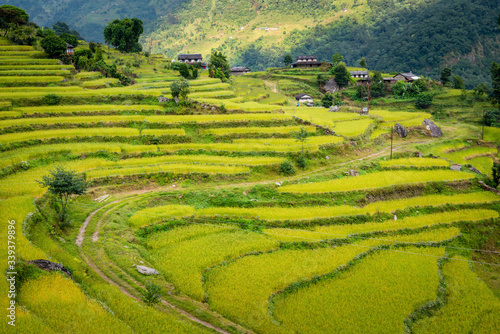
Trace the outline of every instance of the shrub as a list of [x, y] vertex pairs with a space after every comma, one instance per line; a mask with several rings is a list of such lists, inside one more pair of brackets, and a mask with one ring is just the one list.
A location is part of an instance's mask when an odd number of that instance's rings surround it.
[[417, 97], [417, 98], [415, 102], [415, 106], [420, 109], [426, 109], [430, 107], [432, 103], [433, 97], [433, 95], [429, 93], [420, 93]]
[[58, 36], [49, 36], [45, 38], [42, 40], [41, 45], [44, 50], [50, 57], [55, 58], [62, 56], [65, 53], [66, 49], [66, 43], [63, 39]]
[[153, 283], [146, 285], [146, 289], [142, 292], [142, 299], [146, 304], [151, 305], [159, 303], [161, 296], [161, 288], [160, 286]]
[[60, 103], [61, 99], [61, 97], [55, 94], [48, 94], [43, 97], [43, 103], [47, 105], [57, 105]]
[[307, 163], [305, 156], [302, 153], [297, 159], [297, 166], [303, 169], [306, 167]]
[[327, 108], [331, 107], [334, 103], [335, 102], [334, 97], [331, 93], [326, 93], [321, 100], [323, 107]]
[[290, 162], [286, 161], [280, 164], [280, 173], [282, 173], [284, 175], [291, 175], [295, 174], [295, 170], [293, 166]]

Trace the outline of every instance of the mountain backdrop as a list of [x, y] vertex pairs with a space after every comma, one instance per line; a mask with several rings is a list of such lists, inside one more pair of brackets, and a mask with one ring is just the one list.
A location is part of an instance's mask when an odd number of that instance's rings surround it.
[[43, 26], [49, 26], [58, 21], [64, 21], [88, 40], [103, 41], [102, 32], [105, 25], [114, 18], [137, 17], [144, 21], [145, 31], [142, 41], [144, 49], [174, 57], [179, 53], [201, 53], [206, 57], [213, 49], [221, 51], [228, 55], [232, 64], [248, 66], [253, 70], [263, 70], [268, 67], [281, 66], [285, 52], [294, 55], [316, 54], [322, 60], [329, 61], [334, 53], [338, 52], [343, 55], [348, 65], [355, 66], [361, 58], [365, 57], [370, 69], [386, 71], [412, 71], [417, 74], [438, 78], [442, 67], [451, 67], [454, 75], [461, 75], [470, 89], [481, 82], [489, 82], [489, 69], [492, 61], [500, 62], [500, 31], [497, 24], [500, 7], [499, 0], [249, 0], [146, 0], [142, 1], [116, 0], [105, 4], [100, 0], [7, 0], [6, 3], [25, 8], [33, 21]]

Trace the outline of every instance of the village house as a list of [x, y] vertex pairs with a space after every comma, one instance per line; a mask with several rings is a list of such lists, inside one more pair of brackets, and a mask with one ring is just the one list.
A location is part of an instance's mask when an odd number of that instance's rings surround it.
[[298, 103], [306, 103], [308, 105], [313, 103], [313, 98], [310, 96], [304, 93], [301, 93], [297, 95], [296, 94], [295, 99], [296, 99]]
[[421, 78], [417, 76], [410, 71], [411, 72], [401, 73], [397, 74], [394, 78], [397, 82], [398, 81], [412, 82], [419, 79]]
[[356, 78], [368, 78], [369, 76], [369, 75], [368, 71], [350, 71], [350, 73], [351, 77]]
[[66, 54], [69, 55], [73, 55], [74, 53], [74, 46], [70, 45], [71, 44], [66, 43], [66, 49], [67, 47]]
[[357, 80], [356, 85], [359, 86], [365, 86], [371, 84], [372, 80], [372, 78], [368, 77], [362, 77]]
[[192, 64], [197, 63], [201, 63], [203, 58], [201, 54], [179, 54], [178, 57], [178, 61], [183, 63]]
[[250, 73], [252, 71], [249, 68], [245, 67], [231, 67], [230, 73], [232, 74], [230, 75], [242, 75], [246, 73]]
[[393, 84], [397, 82], [397, 79], [393, 77], [384, 77], [383, 80], [384, 84]]
[[296, 62], [291, 64], [291, 68], [306, 68], [317, 67], [321, 66], [321, 62], [319, 62], [317, 56], [298, 56]]

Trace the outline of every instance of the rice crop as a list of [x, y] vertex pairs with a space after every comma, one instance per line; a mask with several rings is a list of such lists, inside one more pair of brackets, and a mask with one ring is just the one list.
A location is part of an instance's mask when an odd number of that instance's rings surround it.
[[267, 333], [280, 333], [285, 332], [271, 320], [268, 314], [268, 299], [274, 293], [297, 281], [309, 279], [316, 275], [320, 275], [333, 271], [339, 266], [345, 264], [360, 253], [364, 252], [368, 249], [351, 245], [341, 246], [342, 247], [329, 248], [293, 250], [280, 250], [255, 256], [250, 255], [228, 264], [211, 270], [206, 274], [205, 283], [205, 288], [209, 297], [209, 304], [213, 310], [258, 332]]
[[462, 180], [474, 178], [474, 174], [448, 170], [414, 171], [407, 171], [399, 170], [397, 171], [386, 171], [376, 172], [355, 177], [345, 177], [328, 181], [289, 185], [281, 187], [277, 191], [284, 192], [313, 193], [340, 192], [387, 187], [402, 184], [411, 184], [431, 182]]
[[[6, 120], [0, 121], [0, 128], [15, 126], [23, 126], [33, 124], [69, 124], [90, 123], [131, 122], [145, 122], [172, 124], [179, 123], [212, 123], [236, 121], [259, 121], [282, 120], [288, 119], [287, 116], [279, 114], [232, 114], [210, 115], [178, 115], [156, 116], [132, 115], [114, 115], [86, 117], [82, 116], [66, 117], [38, 118], [29, 118]], [[319, 137], [314, 137], [309, 140], [313, 140]]]
[[[197, 300], [203, 300], [204, 294], [201, 278], [204, 269], [247, 253], [255, 251], [263, 251], [272, 249], [277, 246], [277, 242], [261, 234], [249, 231], [228, 229], [228, 232], [217, 233], [199, 237], [194, 237], [166, 247], [157, 248], [151, 243], [148, 245], [152, 248], [150, 252], [150, 257], [159, 271], [164, 276], [184, 293]], [[175, 238], [176, 228], [174, 230], [162, 233], [163, 238]]]
[[442, 159], [426, 158], [402, 158], [398, 159], [383, 161], [379, 162], [382, 167], [395, 167], [399, 166], [410, 167], [440, 167], [449, 166], [449, 164], [446, 160]]
[[484, 140], [494, 142], [498, 144], [500, 143], [500, 128], [492, 127], [485, 127], [484, 138]]
[[405, 229], [413, 229], [440, 224], [449, 224], [461, 221], [477, 221], [499, 217], [498, 212], [493, 210], [477, 209], [467, 209], [465, 210], [459, 210], [426, 215], [422, 215], [402, 218], [402, 219], [371, 223], [322, 226], [315, 227], [312, 231], [275, 228], [276, 229], [266, 229], [264, 233], [274, 234], [277, 239], [287, 241], [303, 238], [314, 240], [335, 239], [342, 239], [354, 235], [364, 233], [380, 231], [395, 231]]
[[297, 107], [284, 107], [283, 109], [286, 114], [295, 116], [305, 121], [313, 123], [318, 125], [325, 126], [330, 128], [333, 126], [333, 122], [350, 121], [361, 118], [359, 114], [354, 113], [332, 112], [328, 112], [328, 110], [324, 108]]
[[33, 51], [33, 47], [32, 46], [24, 45], [0, 45], [0, 51]]
[[80, 79], [81, 80], [88, 80], [102, 77], [102, 74], [99, 72], [80, 72], [76, 74], [76, 78]]
[[179, 217], [183, 217], [193, 215], [195, 211], [193, 207], [186, 205], [165, 205], [156, 207], [148, 208], [138, 211], [133, 215], [129, 218], [129, 223], [132, 227], [136, 228], [153, 223], [166, 218]]
[[102, 78], [100, 79], [84, 81], [83, 83], [83, 87], [86, 88], [92, 89], [103, 88], [107, 87], [108, 85], [117, 84], [121, 81], [115, 78]]
[[250, 218], [256, 218], [264, 220], [302, 220], [307, 219], [333, 217], [343, 215], [352, 215], [361, 214], [361, 210], [359, 208], [348, 206], [339, 206], [325, 207], [317, 206], [315, 207], [299, 207], [289, 208], [267, 207], [244, 208], [230, 207], [214, 207], [202, 209], [196, 211], [196, 216], [226, 216]]
[[437, 260], [445, 252], [440, 249], [426, 249], [407, 247], [405, 253], [384, 251], [370, 255], [352, 268], [336, 277], [319, 282], [279, 296], [274, 299], [274, 316], [287, 330], [306, 333], [362, 333], [368, 330], [372, 333], [391, 333], [404, 332], [404, 321], [408, 315], [425, 303], [436, 299], [436, 293], [439, 282]]
[[53, 273], [42, 276], [35, 280], [31, 280], [23, 284], [23, 288], [20, 293], [20, 298], [23, 304], [34, 314], [41, 319], [52, 329], [57, 332], [92, 333], [97, 328], [104, 333], [134, 333], [129, 327], [104, 309], [104, 307], [96, 301], [88, 299], [72, 280], [61, 275]]
[[43, 65], [0, 65], [0, 72], [6, 71], [19, 70], [27, 71], [30, 70], [70, 70], [74, 69], [74, 65], [60, 65], [50, 64], [47, 64]]
[[422, 196], [398, 199], [399, 200], [383, 201], [374, 202], [363, 207], [362, 211], [367, 212], [372, 214], [378, 212], [391, 212], [404, 209], [410, 207], [424, 207], [431, 206], [452, 205], [468, 203], [482, 203], [495, 202], [500, 200], [500, 196], [496, 194], [486, 191], [482, 191], [476, 192], [462, 194], [444, 195], [439, 194]]
[[67, 105], [27, 107], [23, 107], [17, 108], [14, 110], [22, 112], [26, 114], [43, 113], [60, 113], [83, 112], [88, 112], [111, 111], [163, 111], [163, 107], [155, 105], [122, 105], [106, 104], [104, 105]]
[[404, 121], [412, 119], [419, 119], [420, 124], [425, 118], [432, 118], [431, 114], [423, 112], [412, 112], [396, 111], [392, 111], [377, 109], [370, 109], [369, 113], [372, 115], [381, 117], [384, 121], [388, 122], [399, 121]]
[[229, 230], [234, 230], [238, 229], [237, 226], [229, 224], [229, 225], [224, 224], [220, 225], [208, 225], [190, 224], [192, 225], [179, 226], [174, 229], [169, 231], [156, 233], [149, 235], [146, 241], [147, 247], [151, 249], [160, 249], [189, 240], [219, 233], [225, 233]]
[[231, 100], [233, 99], [226, 100], [226, 99], [222, 100], [211, 98], [204, 98], [206, 97], [201, 98], [199, 97], [194, 100], [201, 102], [212, 105], [220, 106], [222, 103], [228, 110], [243, 110], [249, 112], [256, 112], [271, 111], [280, 109], [280, 106], [266, 105], [253, 101], [249, 102], [243, 102], [239, 103]]
[[[276, 134], [283, 134], [290, 133], [296, 131], [300, 131], [301, 127], [299, 126], [284, 126], [280, 127], [243, 127], [223, 128], [201, 129], [199, 131], [200, 134], [212, 134], [222, 136], [220, 135], [235, 134], [259, 133]], [[305, 126], [304, 129], [309, 132], [316, 132], [316, 127], [312, 126]]]
[[339, 122], [335, 122], [328, 127], [337, 134], [348, 137], [352, 137], [357, 136], [363, 134], [366, 130], [373, 122], [373, 120], [368, 118], [363, 119], [350, 121]]
[[59, 76], [0, 76], [0, 83], [17, 83], [15, 82], [24, 83], [47, 83], [62, 82], [64, 78], [65, 77]]
[[4, 79], [5, 76], [12, 76], [18, 78], [18, 77], [41, 76], [70, 76], [71, 72], [67, 70], [47, 69], [31, 69], [27, 70], [4, 70], [0, 71], [0, 79]]
[[381, 129], [376, 129], [371, 133], [370, 138], [372, 140], [379, 137], [384, 134], [388, 134], [390, 132], [386, 129], [380, 128]]
[[0, 65], [43, 65], [43, 64], [60, 65], [59, 60], [55, 59], [37, 59], [25, 58], [14, 57], [10, 58], [0, 58]]
[[469, 144], [463, 141], [449, 141], [451, 142], [447, 142], [438, 144], [433, 144], [425, 145], [418, 147], [424, 152], [429, 153], [440, 154], [455, 150], [459, 150], [469, 146]]
[[488, 155], [496, 155], [498, 151], [496, 148], [476, 146], [474, 147], [470, 147], [466, 149], [442, 154], [443, 157], [456, 163], [464, 163], [468, 160], [476, 157]]
[[[245, 143], [249, 145], [256, 144], [260, 145], [283, 146], [301, 147], [302, 144], [293, 138], [269, 138], [264, 139], [237, 139], [233, 140], [233, 143], [238, 144], [243, 144]], [[343, 141], [343, 137], [331, 136], [316, 136], [307, 138], [303, 148], [307, 149], [312, 148], [312, 149], [316, 148], [321, 145], [324, 145], [338, 143]]]
[[234, 91], [228, 90], [218, 90], [216, 91], [192, 92], [189, 96], [189, 97], [194, 99], [199, 98], [223, 98], [234, 97], [235, 95]]
[[491, 157], [477, 157], [469, 160], [467, 160], [467, 163], [472, 165], [482, 173], [490, 177], [492, 177], [493, 160]]
[[438, 334], [445, 333], [491, 333], [500, 332], [500, 302], [494, 294], [483, 281], [479, 279], [471, 270], [468, 263], [459, 260], [467, 260], [461, 257], [456, 260], [452, 260], [444, 265], [443, 272], [445, 278], [447, 297], [446, 304], [430, 317], [426, 317], [416, 322], [412, 328], [412, 332], [417, 333], [434, 333]]
[[[112, 127], [110, 128], [96, 128], [64, 129], [46, 130], [27, 132], [19, 132], [0, 135], [0, 144], [5, 144], [15, 142], [38, 139], [39, 140], [45, 140], [53, 138], [87, 137], [100, 136], [122, 136], [126, 137], [135, 136], [139, 136], [139, 130], [132, 128], [122, 128]], [[141, 132], [145, 135], [185, 135], [184, 129], [146, 129]]]

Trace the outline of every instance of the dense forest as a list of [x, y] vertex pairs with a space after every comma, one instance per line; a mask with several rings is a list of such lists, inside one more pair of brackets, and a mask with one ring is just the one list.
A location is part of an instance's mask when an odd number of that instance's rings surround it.
[[[63, 2], [56, 0], [6, 0], [7, 3], [25, 8], [33, 21], [42, 26], [51, 26], [58, 21], [64, 21], [73, 29], [77, 29], [86, 40], [103, 42], [102, 30], [107, 23], [117, 18], [136, 17], [144, 21], [144, 36], [141, 41], [145, 50], [174, 57], [179, 53], [201, 53], [205, 56], [216, 50], [225, 53], [233, 65], [247, 66], [253, 70], [264, 70], [268, 67], [282, 66], [284, 55], [316, 54], [321, 60], [329, 61], [334, 53], [339, 52], [350, 66], [356, 66], [361, 58], [365, 57], [370, 69], [385, 71], [412, 71], [417, 74], [438, 78], [442, 67], [451, 67], [454, 75], [459, 75], [464, 78], [467, 88], [475, 87], [479, 82], [489, 82], [489, 69], [492, 61], [500, 62], [500, 31], [497, 24], [500, 2], [496, 0], [250, 0], [147, 0], [143, 2], [128, 0], [116, 0], [104, 4], [97, 0], [68, 0]], [[277, 31], [266, 31], [264, 27], [276, 27]]]
[[[442, 67], [450, 66], [455, 74], [464, 77], [468, 89], [482, 82], [489, 82], [489, 70], [492, 61], [500, 61], [500, 31], [497, 24], [500, 2], [493, 0], [464, 0], [431, 2], [424, 7], [405, 7], [398, 9], [398, 1], [388, 0], [368, 0], [376, 19], [372, 24], [360, 23], [348, 17], [327, 25], [320, 25], [308, 30], [293, 30], [285, 40], [285, 45], [293, 45], [290, 49], [292, 55], [314, 54], [323, 60], [329, 60], [336, 51], [342, 54], [348, 65], [356, 65], [362, 57], [366, 58], [369, 68], [388, 71], [413, 71], [419, 74], [438, 78]], [[278, 66], [282, 59], [271, 56], [286, 52], [285, 48], [270, 47], [266, 48], [252, 44], [240, 54], [239, 61], [246, 66], [256, 69], [263, 69], [267, 66]]]

